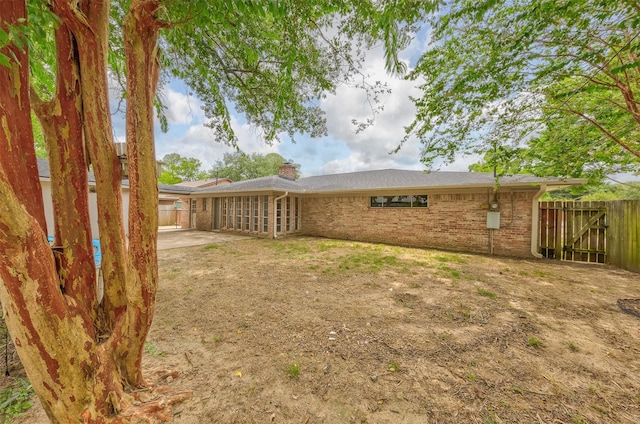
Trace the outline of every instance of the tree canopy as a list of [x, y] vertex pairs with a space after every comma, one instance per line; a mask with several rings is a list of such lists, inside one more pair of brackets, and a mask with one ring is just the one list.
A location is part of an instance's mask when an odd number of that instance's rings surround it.
[[610, 1], [606, 0], [517, 0], [509, 2], [461, 0], [442, 4], [429, 18], [431, 36], [429, 45], [409, 77], [421, 83], [422, 95], [413, 99], [417, 108], [417, 118], [407, 128], [407, 136], [416, 135], [425, 145], [423, 161], [431, 167], [437, 159], [452, 161], [457, 153], [482, 154], [505, 147], [500, 154], [490, 154], [486, 159], [508, 161], [500, 166], [506, 171], [515, 168], [507, 162], [515, 159], [531, 172], [541, 175], [599, 178], [608, 173], [637, 170], [640, 163], [640, 118], [638, 98], [640, 94], [640, 31], [640, 4], [635, 0]]
[[202, 165], [200, 160], [195, 158], [183, 157], [177, 153], [171, 153], [164, 156], [161, 161], [162, 172], [159, 179], [159, 182], [165, 184], [176, 184], [183, 181], [194, 181], [206, 178], [207, 173], [201, 170]]
[[255, 153], [253, 154], [248, 154], [240, 152], [234, 153], [225, 153], [222, 160], [218, 160], [209, 172], [209, 177], [213, 178], [217, 176], [222, 177], [229, 178], [233, 181], [238, 181], [256, 178], [278, 174], [280, 165], [286, 162], [293, 163], [292, 161], [286, 161], [281, 155], [274, 153], [263, 155]]

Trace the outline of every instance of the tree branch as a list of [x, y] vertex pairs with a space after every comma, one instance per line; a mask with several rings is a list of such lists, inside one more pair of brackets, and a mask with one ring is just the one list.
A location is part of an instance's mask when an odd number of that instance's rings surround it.
[[623, 141], [618, 137], [614, 134], [605, 128], [599, 123], [594, 119], [588, 116], [584, 113], [576, 110], [572, 108], [566, 103], [566, 108], [555, 108], [558, 110], [562, 110], [571, 113], [580, 117], [594, 126], [601, 132], [625, 150], [637, 157], [640, 158], [640, 151], [636, 150]]

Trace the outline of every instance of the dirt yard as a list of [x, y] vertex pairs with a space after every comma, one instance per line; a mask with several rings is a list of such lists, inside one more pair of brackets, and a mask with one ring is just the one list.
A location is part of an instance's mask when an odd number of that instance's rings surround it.
[[[172, 371], [179, 372], [161, 381], [175, 391], [193, 390], [193, 397], [174, 408], [175, 424], [208, 423], [640, 423], [640, 318], [622, 312], [615, 302], [621, 298], [640, 297], [640, 275], [604, 266], [492, 257], [311, 238], [279, 240], [246, 240], [160, 252], [160, 283], [155, 321], [146, 348], [146, 370], [151, 379]], [[35, 406], [18, 423], [45, 423], [43, 412]]]

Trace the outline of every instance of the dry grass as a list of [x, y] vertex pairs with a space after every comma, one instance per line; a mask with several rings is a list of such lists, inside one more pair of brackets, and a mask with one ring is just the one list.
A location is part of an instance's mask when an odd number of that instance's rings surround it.
[[615, 303], [618, 298], [638, 297], [638, 275], [609, 267], [536, 260], [521, 260], [311, 238], [274, 241], [252, 240], [159, 252], [161, 279], [155, 322], [150, 335], [146, 367], [180, 371], [180, 377], [164, 381], [174, 390], [194, 390], [193, 398], [176, 407], [175, 423], [346, 423], [425, 423], [429, 422], [492, 423], [636, 423], [640, 421], [640, 345], [639, 318], [622, 313]]

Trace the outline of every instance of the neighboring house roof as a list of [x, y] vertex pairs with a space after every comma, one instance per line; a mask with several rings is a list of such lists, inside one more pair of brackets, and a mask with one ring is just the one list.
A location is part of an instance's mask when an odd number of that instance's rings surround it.
[[[384, 170], [367, 171], [309, 177], [292, 180], [278, 176], [272, 176], [236, 182], [221, 186], [196, 189], [191, 194], [199, 194], [227, 192], [274, 191], [288, 191], [292, 193], [323, 194], [339, 192], [347, 192], [381, 190], [416, 189], [424, 188], [433, 189], [472, 187], [495, 187], [496, 183], [493, 173], [461, 172], [436, 172], [426, 173], [422, 171], [412, 171], [388, 169]], [[535, 187], [544, 184], [553, 189], [563, 188], [583, 184], [587, 180], [581, 179], [543, 178], [526, 175], [500, 177], [499, 182], [500, 187]]]
[[201, 188], [220, 185], [232, 183], [233, 181], [228, 178], [212, 178], [214, 179], [209, 179], [193, 181], [183, 181], [178, 183], [174, 185], [194, 188]]
[[286, 191], [300, 193], [304, 193], [305, 191], [304, 187], [300, 184], [299, 180], [295, 181], [276, 175], [247, 180], [222, 185], [203, 188], [192, 192], [192, 194], [230, 192], [268, 191]]
[[[193, 190], [193, 188], [170, 185], [158, 184], [158, 188], [160, 193], [180, 195], [186, 195], [190, 194]], [[41, 158], [37, 158], [37, 164], [40, 178], [49, 179], [51, 178], [49, 163], [46, 159]], [[88, 173], [88, 179], [89, 183], [95, 183], [95, 177], [91, 169]], [[122, 183], [123, 187], [129, 187], [129, 180], [123, 180]]]
[[[50, 179], [51, 177], [50, 169], [48, 160], [43, 158], [37, 158], [37, 165], [39, 173], [39, 177], [42, 178]], [[93, 171], [89, 170], [88, 175], [88, 181], [91, 183], [95, 183], [95, 177]]]
[[172, 194], [187, 195], [191, 193], [194, 189], [190, 187], [186, 187], [177, 185], [158, 184], [158, 188], [160, 193]]

